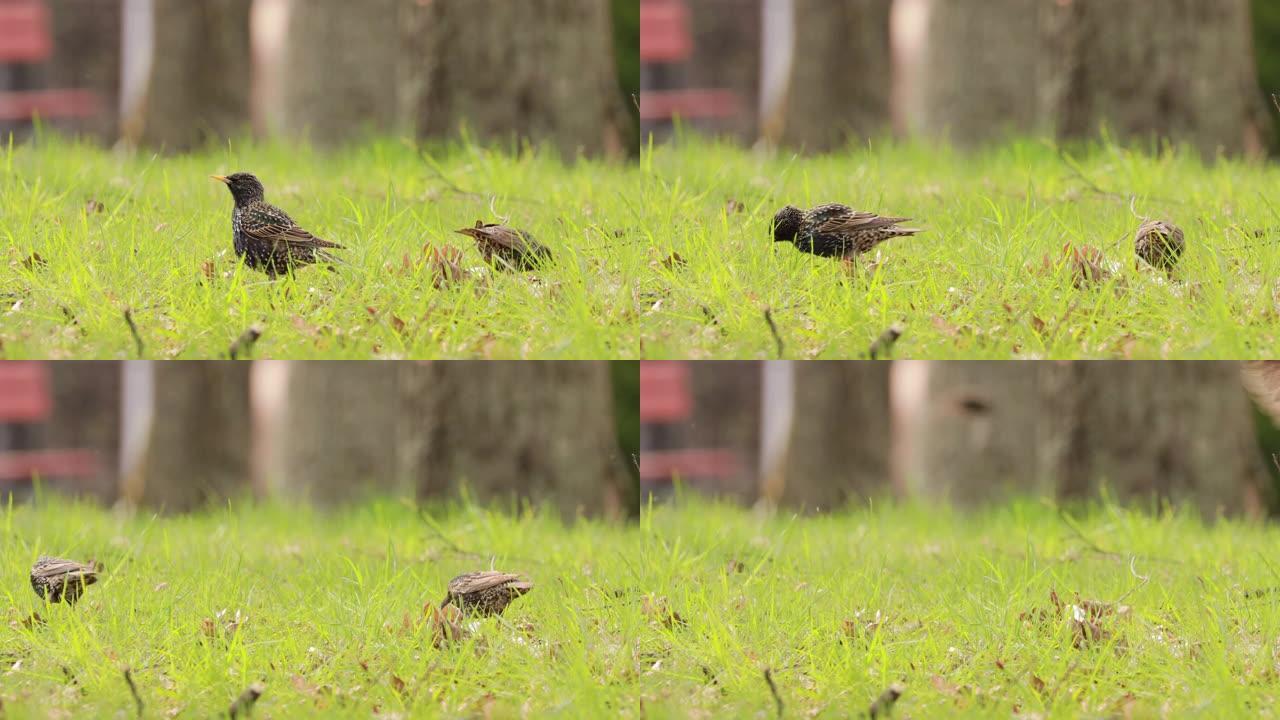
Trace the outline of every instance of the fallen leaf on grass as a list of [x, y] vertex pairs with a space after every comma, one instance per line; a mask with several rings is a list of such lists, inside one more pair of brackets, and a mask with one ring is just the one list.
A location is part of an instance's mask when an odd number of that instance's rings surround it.
[[470, 273], [462, 266], [463, 252], [454, 246], [433, 247], [428, 245], [423, 248], [429, 258], [429, 265], [433, 286], [437, 289], [443, 289], [449, 286], [464, 281]]
[[21, 261], [22, 266], [28, 270], [33, 270], [37, 268], [47, 266], [47, 261], [38, 253], [34, 252]]
[[900, 683], [893, 683], [881, 693], [881, 694], [876, 700], [872, 702], [868, 710], [869, 717], [873, 720], [882, 717], [887, 717], [891, 711], [893, 706], [905, 691], [905, 686]]
[[102, 213], [105, 209], [105, 205], [96, 199], [90, 199], [85, 206], [85, 210], [86, 214]]
[[461, 610], [452, 604], [440, 609], [433, 604], [428, 604], [425, 609], [430, 621], [433, 646], [438, 649], [443, 647], [447, 644], [465, 640], [470, 634], [463, 625], [463, 615]]
[[726, 213], [731, 214], [741, 213], [745, 210], [745, 206], [741, 201], [731, 198], [727, 200], [725, 208]]
[[677, 612], [670, 608], [668, 601], [664, 596], [658, 596], [651, 593], [642, 600], [642, 611], [645, 616], [669, 629], [678, 625], [682, 626], [687, 624], [686, 620]]

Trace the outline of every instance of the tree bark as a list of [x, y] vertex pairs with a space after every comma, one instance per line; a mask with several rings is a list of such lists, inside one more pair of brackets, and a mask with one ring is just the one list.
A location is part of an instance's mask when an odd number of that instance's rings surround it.
[[69, 488], [109, 504], [115, 501], [117, 493], [120, 438], [121, 388], [121, 365], [112, 361], [63, 361], [47, 363], [50, 369], [54, 412], [45, 429], [45, 440], [48, 447], [60, 449], [90, 449], [98, 455], [99, 473]]
[[126, 139], [176, 152], [189, 150], [211, 141], [221, 141], [244, 132], [249, 128], [250, 63], [249, 16], [252, 0], [155, 0], [154, 54], [141, 117], [125, 119]]
[[1043, 486], [1037, 477], [1037, 440], [1042, 417], [1036, 402], [1038, 375], [1044, 363], [972, 362], [933, 362], [928, 366], [924, 404], [911, 445], [914, 462], [905, 470], [905, 483], [913, 495], [966, 505], [997, 501], [1014, 492], [1034, 492]]
[[170, 512], [191, 511], [213, 503], [221, 503], [249, 490], [250, 413], [249, 402], [249, 367], [245, 362], [206, 361], [202, 362], [154, 362], [155, 390], [154, 417], [143, 462], [140, 495], [130, 499]]
[[721, 490], [727, 496], [736, 498], [744, 503], [754, 502], [757, 495], [757, 478], [759, 471], [761, 392], [760, 365], [754, 362], [728, 361], [699, 361], [688, 363], [694, 415], [691, 422], [683, 425], [681, 447], [730, 450], [738, 459], [737, 471]]
[[891, 0], [796, 0], [796, 43], [781, 142], [814, 151], [836, 150], [884, 132], [890, 125], [890, 98], [892, 70], [889, 23]]
[[55, 88], [87, 89], [96, 93], [100, 104], [98, 113], [89, 119], [55, 121], [58, 125], [72, 128], [106, 142], [115, 142], [118, 130], [118, 103], [120, 74], [121, 2], [103, 2], [99, 0], [53, 0], [48, 4], [52, 15], [54, 55], [46, 67], [48, 85]]
[[415, 6], [404, 23], [408, 61], [418, 77], [407, 81], [415, 127], [420, 136], [453, 138], [464, 124], [472, 137], [482, 140], [524, 139], [551, 144], [567, 158], [580, 153], [618, 157], [627, 152], [622, 140], [626, 120], [614, 67], [609, 3], [605, 0], [435, 0]]
[[373, 492], [394, 493], [401, 488], [397, 474], [396, 451], [398, 375], [395, 366], [377, 362], [318, 361], [293, 363], [289, 365], [280, 431], [271, 434], [276, 438], [276, 461], [269, 463], [276, 486], [287, 496], [307, 499], [326, 506], [357, 500]]
[[754, 141], [758, 133], [757, 109], [760, 77], [761, 8], [758, 0], [695, 0], [689, 4], [691, 30], [693, 38], [693, 55], [685, 66], [684, 78], [688, 87], [730, 89], [738, 99], [740, 111], [733, 117], [714, 121], [716, 131], [734, 136], [746, 142]]
[[1016, 133], [1027, 133], [1039, 129], [1037, 90], [1039, 58], [1040, 2], [1025, 0], [933, 0], [929, 5], [920, 92], [921, 115], [911, 124], [927, 137], [946, 138], [960, 145], [971, 145]]
[[399, 460], [403, 473], [415, 480], [419, 498], [455, 497], [465, 488], [470, 497], [485, 502], [517, 499], [549, 503], [567, 518], [580, 514], [620, 517], [633, 512], [621, 506], [626, 478], [615, 434], [609, 369], [604, 362], [492, 362], [482, 363], [435, 362], [401, 367], [400, 444]]
[[1266, 120], [1260, 103], [1253, 51], [1249, 0], [1178, 0], [1116, 3], [1103, 0], [1077, 0], [1069, 3], [1046, 4], [1046, 44], [1057, 60], [1052, 66], [1055, 79], [1048, 84], [1047, 111], [1063, 138], [1092, 138], [1103, 125], [1122, 138], [1157, 138], [1190, 143], [1208, 158], [1220, 151], [1233, 155], [1261, 151], [1261, 126]]
[[1040, 396], [1048, 431], [1042, 434], [1042, 465], [1055, 479], [1060, 498], [1097, 498], [1104, 481], [1120, 499], [1148, 503], [1167, 501], [1191, 503], [1206, 517], [1260, 513], [1264, 478], [1252, 417], [1235, 362], [1145, 362], [1063, 363], [1044, 373]]
[[890, 432], [889, 399], [889, 363], [837, 362], [801, 362], [796, 369], [794, 422], [787, 457], [785, 484], [781, 502], [807, 512], [836, 510], [847, 504], [887, 493], [890, 489], [889, 462]]
[[280, 100], [283, 130], [292, 135], [306, 134], [318, 144], [329, 145], [351, 138], [363, 130], [390, 132], [397, 126], [400, 46], [398, 13], [405, 3], [401, 0], [291, 0], [286, 27]]

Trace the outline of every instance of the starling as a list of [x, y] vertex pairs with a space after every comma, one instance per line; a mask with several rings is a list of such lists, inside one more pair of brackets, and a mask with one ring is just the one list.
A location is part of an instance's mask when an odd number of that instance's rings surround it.
[[296, 224], [288, 214], [264, 200], [265, 188], [254, 175], [247, 173], [237, 173], [227, 176], [211, 176], [227, 185], [235, 201], [232, 217], [233, 240], [235, 252], [249, 267], [263, 271], [273, 278], [294, 268], [319, 261], [334, 262], [335, 258], [325, 252], [324, 248], [343, 249], [341, 245], [318, 238]]
[[1167, 221], [1161, 220], [1150, 220], [1143, 223], [1138, 229], [1135, 235], [1135, 249], [1137, 256], [1151, 266], [1171, 273], [1185, 247], [1184, 231]]
[[59, 558], [40, 556], [31, 570], [31, 583], [34, 590], [40, 597], [52, 602], [61, 602], [64, 598], [68, 604], [74, 604], [83, 592], [85, 586], [95, 583], [101, 568], [97, 562], [86, 564]]
[[836, 257], [851, 259], [884, 241], [897, 236], [910, 236], [922, 231], [918, 229], [898, 227], [897, 223], [908, 221], [907, 217], [882, 217], [873, 213], [857, 211], [843, 204], [833, 203], [821, 205], [807, 211], [788, 205], [775, 214], [772, 225], [774, 242], [791, 242], [801, 251], [824, 257]]
[[459, 575], [449, 582], [447, 595], [440, 608], [453, 604], [460, 608], [464, 613], [485, 616], [502, 614], [508, 604], [518, 597], [532, 589], [532, 582], [521, 580], [519, 575], [494, 571], [483, 571]]
[[479, 250], [487, 263], [496, 269], [522, 271], [536, 269], [551, 258], [550, 249], [539, 243], [527, 231], [510, 228], [500, 224], [484, 223], [478, 220], [474, 227], [461, 229], [454, 231], [474, 239]]

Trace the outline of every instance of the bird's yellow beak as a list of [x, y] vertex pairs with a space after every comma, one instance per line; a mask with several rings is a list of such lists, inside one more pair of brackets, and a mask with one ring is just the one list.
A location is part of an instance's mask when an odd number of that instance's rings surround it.
[[217, 180], [224, 183], [229, 183], [228, 177], [217, 175], [210, 175], [210, 178]]

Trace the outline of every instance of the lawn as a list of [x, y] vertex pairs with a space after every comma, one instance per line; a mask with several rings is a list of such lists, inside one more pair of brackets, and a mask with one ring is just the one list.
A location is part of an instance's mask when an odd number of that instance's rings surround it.
[[[45, 134], [34, 142], [0, 148], [0, 358], [223, 358], [252, 325], [262, 332], [255, 346], [237, 356], [307, 358], [497, 357], [578, 358], [638, 357], [640, 336], [634, 288], [648, 258], [633, 232], [639, 222], [635, 163], [563, 162], [554, 153], [529, 150], [513, 153], [467, 146], [418, 147], [399, 139], [376, 140], [331, 153], [285, 144], [236, 143], [183, 157], [117, 153]], [[209, 174], [255, 172], [267, 187], [267, 200], [285, 209], [303, 228], [348, 247], [334, 273], [314, 266], [274, 282], [240, 265], [232, 249], [231, 194]], [[453, 232], [478, 220], [502, 221], [530, 232], [553, 251], [554, 263], [534, 274], [490, 272], [470, 240]], [[437, 290], [424, 245], [460, 248], [471, 278]]]
[[[1156, 518], [1104, 506], [1070, 515], [1030, 502], [970, 515], [919, 507], [888, 506], [822, 517], [760, 516], [742, 509], [687, 500], [646, 510], [639, 525], [563, 524], [539, 512], [509, 515], [462, 505], [419, 513], [407, 503], [379, 502], [331, 514], [252, 504], [188, 517], [127, 516], [59, 501], [10, 508], [4, 513], [0, 578], [8, 617], [0, 629], [0, 699], [8, 717], [133, 716], [136, 706], [123, 672], [128, 667], [146, 716], [208, 717], [223, 711], [252, 683], [263, 683], [257, 716], [418, 717], [776, 717], [847, 717], [864, 713], [892, 686], [902, 692], [892, 710], [896, 717], [1255, 716], [1272, 712], [1280, 696], [1275, 638], [1280, 634], [1280, 537], [1271, 526], [1223, 521], [1210, 526], [1173, 512]], [[423, 604], [439, 601], [450, 576], [491, 565], [524, 572], [536, 585], [499, 619], [482, 619], [465, 640], [436, 644]], [[107, 573], [76, 606], [44, 605], [28, 587], [28, 566], [42, 551], [104, 562]], [[44, 623], [24, 624], [34, 611]]]
[[[281, 506], [249, 506], [186, 517], [120, 516], [90, 507], [53, 502], [39, 506], [16, 506], [4, 511], [0, 603], [9, 609], [0, 630], [0, 702], [7, 717], [134, 717], [135, 705], [123, 672], [128, 668], [148, 717], [215, 717], [255, 682], [266, 686], [255, 708], [257, 717], [380, 717], [539, 717], [571, 707], [577, 717], [602, 717], [636, 709], [647, 664], [639, 653], [667, 633], [649, 627], [640, 608], [643, 539], [633, 527], [578, 522], [571, 530], [541, 513], [512, 516], [463, 507], [421, 516], [405, 503], [383, 502], [324, 515]], [[435, 632], [423, 606], [441, 603], [450, 577], [491, 567], [501, 570], [521, 572], [535, 583], [531, 592], [513, 602], [502, 617], [479, 620], [470, 637], [435, 647]], [[106, 575], [73, 607], [41, 602], [28, 583], [29, 566], [41, 552], [104, 563]], [[27, 622], [34, 611], [44, 623]]]
[[[764, 521], [741, 509], [696, 504], [684, 510], [659, 509], [645, 519], [646, 548], [641, 575], [683, 620], [644, 647], [652, 660], [643, 687], [650, 712], [699, 717], [773, 717], [778, 701], [787, 717], [858, 717], [896, 683], [902, 693], [893, 709], [896, 717], [1245, 717], [1274, 716], [1280, 693], [1277, 637], [1280, 631], [1279, 533], [1272, 527], [1222, 522], [1210, 528], [1180, 514], [1154, 518], [1103, 507], [1074, 519], [1032, 502], [970, 516], [919, 508], [894, 507], [807, 519], [780, 516]], [[768, 667], [778, 700], [763, 675]]]
[[[642, 155], [644, 228], [659, 259], [643, 288], [649, 307], [642, 322], [646, 357], [735, 358], [866, 358], [873, 342], [895, 323], [903, 329], [893, 354], [913, 358], [1215, 358], [1276, 357], [1280, 345], [1280, 174], [1268, 164], [1225, 161], [1207, 164], [1191, 153], [1169, 150], [1151, 155], [1105, 144], [1065, 149], [1034, 141], [1014, 142], [990, 151], [968, 153], [918, 144], [883, 143], [830, 156], [767, 155], [690, 137], [649, 149]], [[789, 244], [771, 242], [770, 219], [783, 204], [809, 205], [841, 201], [863, 210], [910, 217], [923, 235], [889, 241], [851, 267], [798, 252]], [[1184, 229], [1188, 247], [1171, 277], [1135, 263], [1132, 236], [1144, 217], [1168, 218]], [[1096, 247], [1110, 277], [1077, 286], [1063, 245]]]

